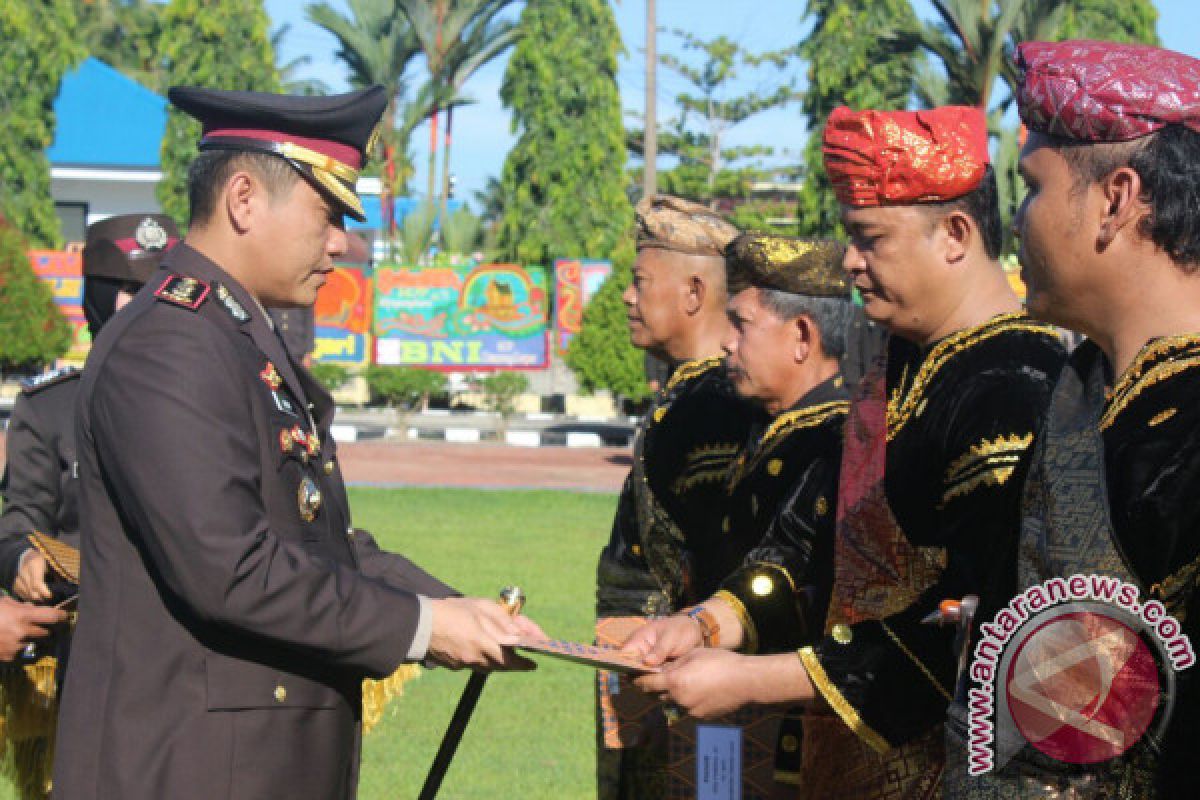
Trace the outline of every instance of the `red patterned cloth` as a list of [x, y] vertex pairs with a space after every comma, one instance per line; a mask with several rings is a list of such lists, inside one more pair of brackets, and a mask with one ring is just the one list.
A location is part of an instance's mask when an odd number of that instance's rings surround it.
[[1127, 141], [1152, 133], [1169, 124], [1181, 124], [1200, 132], [1200, 60], [1168, 50], [1143, 45], [1081, 40], [1058, 42], [1025, 42], [1018, 47], [1016, 65], [1020, 74], [1018, 100], [1021, 119], [1032, 130], [1082, 141], [1101, 142]]
[[867, 110], [856, 112], [844, 107], [836, 108], [829, 117], [824, 134], [823, 147], [825, 167], [840, 203], [856, 207], [948, 201], [969, 193], [977, 187], [985, 174], [989, 162], [986, 119], [982, 111], [975, 107], [949, 106], [916, 112]]

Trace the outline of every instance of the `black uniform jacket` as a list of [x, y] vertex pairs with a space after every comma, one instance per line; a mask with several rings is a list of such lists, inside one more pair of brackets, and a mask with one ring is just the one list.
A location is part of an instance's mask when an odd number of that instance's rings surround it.
[[833, 571], [832, 553], [843, 430], [849, 399], [840, 374], [814, 388], [794, 406], [758, 430], [751, 443], [733, 465], [728, 482], [729, 507], [723, 526], [725, 539], [712, 560], [728, 569], [730, 562], [738, 565], [721, 582], [721, 596], [737, 610], [744, 632], [743, 652], [782, 652], [810, 642], [810, 636], [821, 634]]
[[976, 620], [988, 620], [1015, 592], [1021, 492], [1034, 438], [1044, 420], [1050, 394], [1066, 355], [1053, 329], [1020, 315], [1003, 315], [920, 348], [894, 335], [889, 338], [887, 372], [887, 441], [884, 486], [887, 502], [905, 538], [915, 547], [934, 548], [946, 566], [907, 608], [882, 620], [868, 619], [848, 627], [836, 626], [811, 652], [825, 673], [815, 682], [835, 708], [850, 709], [842, 718], [856, 715], [857, 731], [867, 742], [897, 746], [942, 725], [954, 691], [956, 658], [953, 649], [954, 627], [921, 624], [942, 600], [977, 594], [982, 599]]
[[721, 526], [728, 499], [723, 489], [730, 466], [762, 412], [737, 397], [719, 357], [679, 364], [640, 422], [634, 449], [634, 465], [622, 488], [610, 538], [598, 562], [598, 616], [646, 615], [663, 614], [708, 597], [736, 561], [725, 570], [698, 570], [696, 559], [722, 535]]
[[[1160, 338], [1147, 344], [1123, 375], [1118, 377], [1097, 421], [1102, 435], [1110, 518], [1119, 553], [1143, 590], [1143, 596], [1160, 600], [1179, 622], [1195, 650], [1200, 653], [1200, 504], [1200, 333]], [[1197, 772], [1195, 750], [1200, 734], [1200, 686], [1195, 665], [1177, 673], [1174, 709], [1161, 743], [1162, 753], [1154, 772], [1156, 797], [1195, 797], [1200, 795], [1200, 776]], [[1087, 341], [1072, 354], [1072, 367], [1084, 375], [1108, 367], [1098, 347]]]
[[218, 266], [184, 243], [169, 254], [163, 269], [99, 335], [81, 380], [77, 436], [80, 465], [82, 568], [79, 616], [62, 702], [54, 790], [57, 799], [98, 798], [350, 798], [356, 793], [362, 678], [387, 675], [406, 659], [419, 620], [417, 593], [441, 597], [451, 590], [399, 556], [383, 553], [365, 533], [348, 534], [351, 516], [329, 428], [334, 410], [330, 398], [303, 369], [293, 366], [253, 299]]
[[77, 467], [74, 439], [75, 405], [79, 384], [79, 371], [69, 367], [39, 376], [26, 384], [17, 399], [10, 419], [6, 442], [7, 461], [4, 476], [0, 481], [0, 496], [3, 500], [3, 513], [0, 517], [0, 588], [11, 591], [21, 555], [31, 547], [26, 537], [32, 531], [59, 538], [73, 546], [78, 546], [79, 516], [78, 512]]

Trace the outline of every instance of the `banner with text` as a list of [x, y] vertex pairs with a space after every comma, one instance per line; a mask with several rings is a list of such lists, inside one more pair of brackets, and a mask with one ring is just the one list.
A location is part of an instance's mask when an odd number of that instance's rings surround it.
[[83, 303], [82, 257], [79, 251], [71, 252], [42, 250], [29, 251], [30, 261], [34, 272], [50, 286], [56, 304], [70, 326], [72, 333], [71, 345], [64, 358], [70, 361], [83, 362], [90, 348], [91, 341], [82, 307]]
[[375, 359], [378, 364], [428, 367], [445, 370], [500, 369], [533, 369], [547, 366], [547, 312], [548, 280], [545, 268], [490, 264], [473, 266], [415, 268], [387, 265], [375, 268]]
[[313, 358], [315, 362], [337, 364], [349, 367], [365, 366], [369, 363], [371, 352], [370, 344], [372, 311], [372, 280], [358, 267], [336, 266], [319, 292], [314, 310], [315, 340]]

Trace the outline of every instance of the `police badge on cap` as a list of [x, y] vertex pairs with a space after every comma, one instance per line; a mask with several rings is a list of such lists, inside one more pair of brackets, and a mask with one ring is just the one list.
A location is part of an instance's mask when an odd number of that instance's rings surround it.
[[152, 217], [143, 217], [135, 232], [134, 237], [137, 244], [144, 250], [151, 250], [158, 251], [166, 249], [169, 241], [169, 236], [166, 230]]
[[110, 217], [89, 226], [83, 256], [83, 275], [89, 278], [103, 278], [140, 285], [149, 280], [170, 248], [179, 241], [180, 236], [171, 218], [162, 214], [130, 214]]

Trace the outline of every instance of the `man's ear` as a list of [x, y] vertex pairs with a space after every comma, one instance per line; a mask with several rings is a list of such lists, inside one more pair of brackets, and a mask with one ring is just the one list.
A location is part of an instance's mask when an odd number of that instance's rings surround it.
[[1103, 200], [1102, 214], [1097, 235], [1097, 245], [1102, 250], [1111, 245], [1122, 230], [1136, 231], [1142, 218], [1150, 213], [1150, 209], [1141, 197], [1143, 188], [1141, 176], [1133, 169], [1126, 166], [1114, 170], [1099, 182], [1099, 186]]
[[967, 214], [959, 210], [954, 210], [944, 216], [939, 224], [944, 238], [944, 256], [948, 264], [959, 265], [968, 253], [972, 238], [976, 236], [978, 232], [974, 223]]
[[687, 279], [687, 289], [685, 299], [685, 310], [690, 315], [698, 314], [704, 306], [704, 300], [710, 288], [702, 276], [693, 272]]
[[791, 326], [794, 335], [793, 344], [793, 358], [797, 364], [803, 363], [811, 357], [815, 351], [819, 337], [817, 327], [812, 319], [806, 315], [802, 314], [792, 321]]
[[231, 225], [237, 234], [245, 234], [251, 227], [260, 207], [264, 188], [261, 183], [245, 170], [234, 171], [226, 182], [224, 196], [226, 212]]

